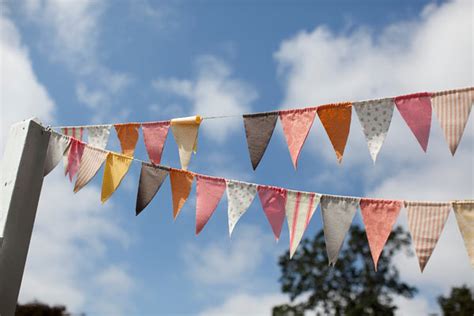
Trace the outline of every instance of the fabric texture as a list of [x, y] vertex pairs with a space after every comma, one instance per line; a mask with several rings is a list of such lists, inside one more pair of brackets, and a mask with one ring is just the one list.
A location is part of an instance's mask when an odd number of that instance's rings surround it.
[[455, 214], [459, 229], [463, 238], [471, 264], [474, 268], [474, 199], [469, 201], [456, 201], [452, 202], [453, 209]]
[[56, 167], [65, 153], [69, 147], [70, 143], [70, 138], [52, 131], [50, 135], [46, 156], [45, 160], [44, 167], [43, 175], [46, 176]]
[[79, 169], [80, 164], [82, 156], [84, 151], [85, 145], [84, 143], [74, 138], [71, 138], [71, 142], [69, 147], [68, 162], [67, 167], [65, 172], [65, 176], [69, 174], [69, 178], [71, 182]]
[[231, 236], [234, 228], [236, 224], [240, 218], [247, 210], [253, 201], [257, 193], [257, 186], [254, 184], [247, 183], [230, 180], [226, 180], [226, 189], [228, 204], [228, 214], [229, 236]]
[[189, 165], [192, 153], [197, 151], [197, 145], [198, 133], [201, 121], [200, 116], [193, 117], [176, 119], [171, 120], [171, 127], [173, 136], [178, 147], [181, 166], [182, 170], [187, 170]]
[[284, 111], [280, 111], [279, 115], [290, 154], [294, 167], [296, 170], [299, 155], [308, 135], [309, 132], [313, 124], [316, 113], [316, 108], [310, 108], [306, 109], [301, 109]]
[[[83, 134], [84, 128], [82, 127], [64, 127], [66, 128], [61, 128], [61, 133], [65, 135], [76, 139], [82, 141], [83, 139]], [[68, 160], [69, 155], [69, 151], [71, 147], [69, 146], [64, 153], [63, 160], [65, 171], [67, 171]]]
[[83, 153], [77, 177], [74, 188], [74, 192], [76, 193], [89, 183], [92, 179], [97, 173], [100, 168], [105, 161], [107, 156], [107, 152], [101, 149], [86, 146]]
[[353, 105], [358, 117], [364, 133], [368, 146], [370, 154], [374, 163], [387, 135], [392, 119], [394, 107], [394, 101], [391, 99], [381, 99], [383, 100], [378, 100], [359, 102], [354, 103]]
[[173, 218], [176, 219], [181, 209], [185, 203], [189, 196], [194, 178], [194, 174], [183, 170], [171, 169], [169, 173], [170, 175], [170, 179], [172, 195], [173, 207]]
[[377, 264], [381, 253], [391, 232], [392, 228], [398, 217], [402, 205], [401, 201], [378, 200], [374, 199], [360, 199], [360, 207], [364, 224], [366, 229], [366, 233], [374, 264], [375, 270], [377, 270]]
[[433, 109], [438, 119], [453, 157], [461, 139], [473, 105], [474, 103], [474, 88], [462, 89], [464, 90], [442, 92], [434, 94], [431, 101]]
[[145, 146], [150, 160], [153, 164], [160, 164], [161, 160], [162, 152], [165, 144], [169, 129], [170, 121], [164, 122], [143, 123], [142, 128]]
[[343, 155], [350, 130], [352, 107], [350, 102], [348, 103], [331, 104], [318, 107], [317, 112], [321, 122], [324, 127], [334, 149], [339, 163], [342, 161]]
[[88, 137], [88, 141], [89, 145], [97, 148], [104, 149], [106, 148], [109, 139], [111, 126], [113, 125], [103, 125], [99, 126], [93, 126], [87, 127]]
[[295, 191], [287, 190], [285, 211], [289, 229], [290, 254], [290, 258], [292, 258], [299, 244], [310, 221], [316, 209], [321, 197], [319, 194], [313, 193]]
[[267, 186], [261, 186], [259, 185], [257, 189], [260, 201], [265, 214], [271, 226], [276, 240], [278, 241], [281, 233], [281, 231], [285, 216], [286, 196], [286, 190], [282, 188], [273, 187]]
[[140, 124], [136, 123], [129, 123], [125, 124], [118, 124], [114, 125], [116, 130], [117, 135], [119, 139], [122, 151], [122, 154], [126, 156], [133, 157], [136, 145], [138, 140], [139, 134], [139, 130]]
[[109, 199], [119, 186], [124, 177], [127, 173], [133, 160], [131, 157], [126, 156], [113, 153], [108, 153], [104, 170], [101, 194], [101, 202], [104, 203]]
[[423, 271], [436, 245], [447, 220], [451, 207], [451, 203], [418, 202], [412, 202], [406, 201], [405, 204], [408, 214], [408, 224], [413, 243], [414, 243], [416, 255], [417, 255], [421, 272]]
[[249, 154], [253, 169], [255, 170], [259, 164], [265, 152], [274, 130], [278, 117], [278, 113], [267, 113], [263, 114], [255, 114], [243, 115], [243, 118]]
[[431, 123], [432, 110], [430, 97], [430, 93], [418, 93], [409, 95], [396, 97], [394, 100], [398, 110], [405, 121], [415, 136], [423, 150], [426, 152], [429, 138]]
[[167, 177], [169, 172], [163, 168], [159, 168], [155, 166], [146, 163], [142, 163], [139, 182], [137, 195], [136, 208], [136, 215], [139, 215], [143, 210], [151, 201], [154, 197]]
[[225, 180], [221, 178], [217, 178], [198, 175], [196, 179], [196, 236], [200, 233], [214, 212], [217, 206], [223, 195], [226, 188], [226, 184]]
[[323, 195], [321, 199], [321, 208], [325, 241], [329, 264], [330, 265], [334, 266], [336, 263], [346, 235], [349, 230], [358, 207], [360, 200], [359, 198], [343, 197]]

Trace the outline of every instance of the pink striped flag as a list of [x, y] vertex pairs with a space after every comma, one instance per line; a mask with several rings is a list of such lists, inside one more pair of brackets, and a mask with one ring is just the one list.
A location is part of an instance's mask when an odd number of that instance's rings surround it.
[[74, 138], [71, 138], [71, 143], [69, 147], [68, 162], [66, 169], [65, 175], [69, 174], [69, 178], [71, 182], [73, 178], [79, 169], [80, 164], [83, 153], [84, 152], [85, 144], [78, 140]]
[[89, 183], [92, 179], [97, 173], [100, 168], [105, 161], [107, 156], [107, 152], [101, 149], [88, 146], [85, 146], [82, 156], [74, 189], [75, 194], [76, 193]]
[[467, 89], [447, 91], [436, 93], [432, 96], [432, 105], [438, 119], [451, 152], [454, 157], [454, 155], [461, 139], [473, 105], [474, 103], [474, 88], [467, 88]]
[[257, 189], [260, 200], [265, 214], [271, 226], [276, 240], [278, 241], [281, 231], [285, 216], [285, 210], [287, 191], [282, 188], [267, 186], [259, 185]]
[[405, 206], [408, 212], [408, 223], [413, 242], [415, 247], [415, 251], [417, 255], [421, 271], [423, 271], [437, 243], [445, 224], [451, 209], [451, 203], [420, 202], [412, 202], [406, 201]]
[[196, 235], [198, 235], [204, 227], [214, 212], [226, 188], [226, 184], [225, 179], [221, 178], [217, 178], [200, 175], [197, 175], [196, 202]]
[[146, 149], [151, 162], [154, 164], [160, 164], [162, 153], [168, 133], [170, 124], [170, 120], [165, 122], [142, 123], [142, 128]]

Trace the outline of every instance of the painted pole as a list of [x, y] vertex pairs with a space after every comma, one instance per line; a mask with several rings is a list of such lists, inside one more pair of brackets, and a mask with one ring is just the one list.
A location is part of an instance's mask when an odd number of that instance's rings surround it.
[[43, 167], [50, 135], [42, 126], [33, 119], [31, 119], [12, 125], [5, 149], [0, 171], [0, 316], [7, 316], [14, 315], [21, 284], [31, 236], [43, 180]]

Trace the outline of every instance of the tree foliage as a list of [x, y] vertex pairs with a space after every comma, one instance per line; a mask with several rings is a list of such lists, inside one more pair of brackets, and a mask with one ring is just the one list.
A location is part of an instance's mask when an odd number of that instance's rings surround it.
[[35, 301], [30, 303], [24, 304], [17, 304], [15, 315], [18, 316], [69, 316], [71, 315], [67, 310], [65, 306], [51, 306]]
[[394, 254], [400, 251], [404, 251], [412, 255], [409, 249], [410, 241], [409, 235], [401, 227], [397, 227], [391, 234], [378, 263], [378, 271], [375, 271], [365, 231], [357, 226], [352, 226], [348, 236], [348, 241], [341, 251], [338, 261], [334, 267], [329, 267], [327, 257], [323, 231], [319, 232], [312, 240], [303, 239], [295, 256], [290, 261], [288, 252], [280, 257], [279, 262], [282, 274], [280, 280], [283, 292], [289, 294], [291, 303], [274, 307], [272, 315], [303, 315], [305, 311], [313, 310], [318, 315], [393, 315], [397, 307], [393, 303], [393, 296], [399, 295], [409, 298], [413, 297], [417, 289], [401, 281], [398, 270], [392, 261]]
[[455, 287], [451, 289], [451, 293], [449, 297], [445, 297], [441, 296], [438, 297], [438, 302], [444, 315], [449, 316], [470, 316], [474, 315], [474, 301], [473, 294], [469, 288], [465, 285], [461, 287]]

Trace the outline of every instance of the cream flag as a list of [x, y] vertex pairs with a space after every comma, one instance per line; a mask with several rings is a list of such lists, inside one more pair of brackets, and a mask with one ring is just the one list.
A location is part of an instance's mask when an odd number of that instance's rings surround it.
[[334, 266], [337, 260], [340, 250], [342, 247], [346, 234], [350, 227], [360, 202], [360, 198], [332, 196], [324, 195], [321, 200], [321, 208], [323, 220], [324, 233], [326, 245], [326, 248], [330, 265]]
[[85, 128], [87, 129], [88, 137], [88, 141], [89, 145], [97, 148], [104, 149], [106, 148], [110, 134], [110, 130], [112, 126], [113, 125], [102, 125], [98, 126], [92, 126]]
[[315, 193], [292, 191], [288, 190], [287, 195], [285, 209], [290, 235], [290, 258], [292, 258], [312, 217], [316, 209], [322, 195]]
[[452, 202], [452, 204], [458, 225], [464, 241], [470, 260], [471, 264], [474, 268], [474, 200], [470, 200], [468, 201], [456, 201]]
[[240, 218], [246, 211], [249, 207], [253, 201], [257, 193], [257, 186], [253, 184], [231, 180], [226, 180], [226, 190], [228, 202], [228, 215], [229, 235], [230, 237], [236, 224]]
[[43, 171], [44, 176], [48, 175], [57, 165], [61, 160], [61, 159], [67, 150], [70, 144], [70, 138], [52, 131], [50, 137], [48, 145], [47, 152], [44, 165], [44, 173]]
[[188, 117], [175, 119], [171, 120], [171, 128], [175, 141], [178, 146], [181, 165], [183, 170], [187, 170], [191, 157], [193, 150], [195, 154], [197, 150], [197, 144], [198, 132], [200, 124], [202, 120], [201, 116], [194, 116]]
[[74, 188], [74, 192], [76, 193], [89, 183], [92, 179], [97, 173], [100, 168], [105, 161], [108, 153], [104, 150], [96, 148], [90, 146], [86, 146], [83, 153], [80, 164], [76, 182]]

